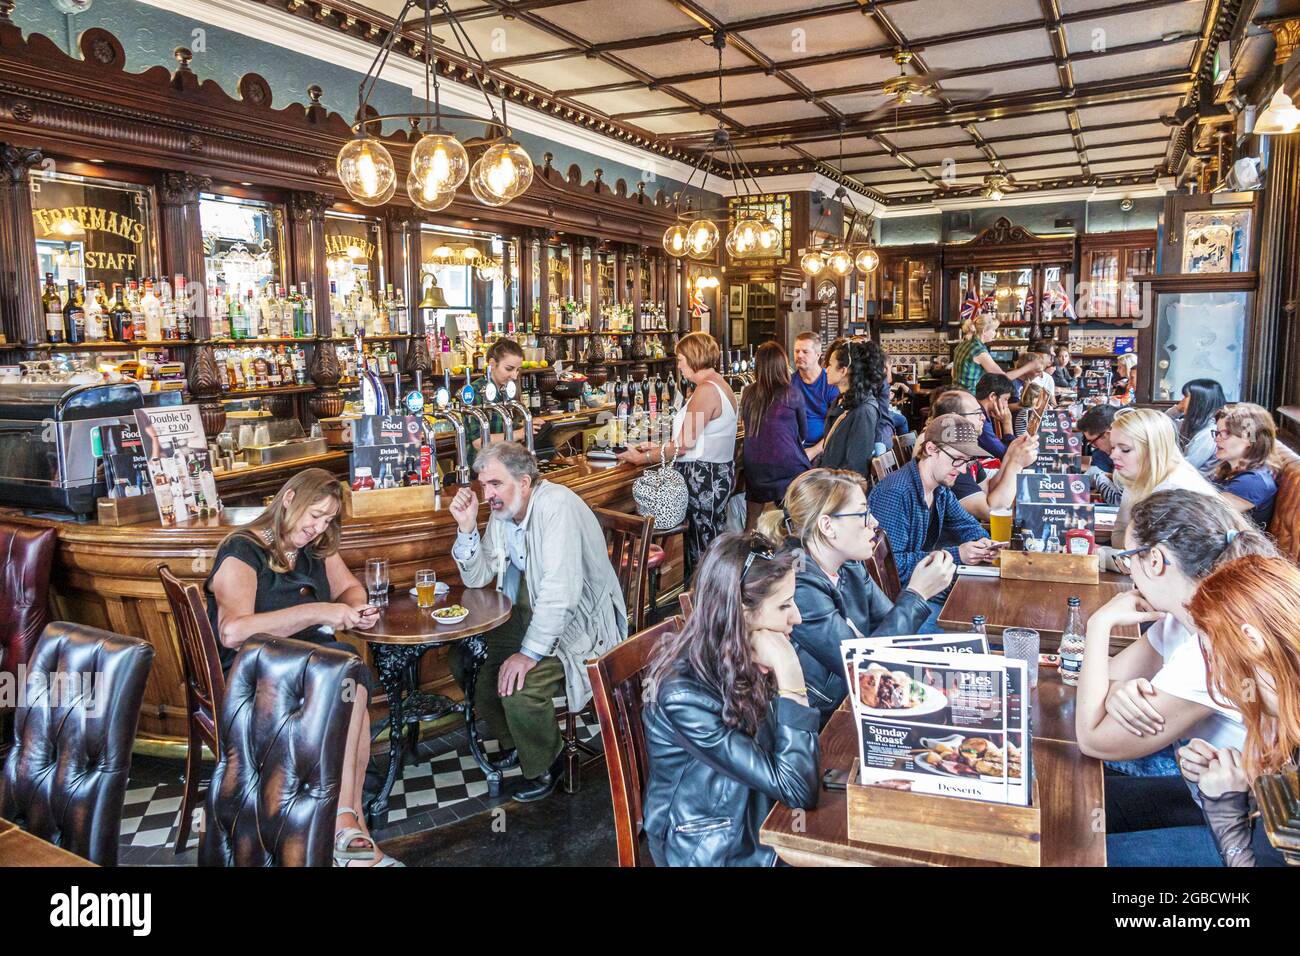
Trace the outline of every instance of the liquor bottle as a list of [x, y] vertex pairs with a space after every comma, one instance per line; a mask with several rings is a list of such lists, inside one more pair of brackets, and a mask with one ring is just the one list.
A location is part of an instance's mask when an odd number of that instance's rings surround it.
[[669, 406], [666, 404], [667, 398], [667, 392], [662, 378], [658, 371], [656, 371], [654, 386], [658, 404], [661, 413], [668, 410]]
[[619, 422], [619, 426], [621, 430], [625, 431], [627, 426], [629, 410], [626, 392], [621, 378], [616, 379], [615, 392], [616, 416]]
[[1095, 552], [1095, 535], [1087, 528], [1085, 519], [1079, 518], [1076, 527], [1067, 531], [1065, 537], [1065, 551], [1069, 554], [1087, 555]]
[[530, 414], [537, 416], [542, 413], [542, 395], [540, 387], [535, 377], [529, 399]]
[[658, 414], [658, 395], [657, 388], [654, 387], [647, 376], [644, 382], [644, 388], [647, 394], [646, 403], [651, 421], [657, 420]]
[[144, 292], [141, 301], [141, 311], [144, 318], [145, 334], [145, 341], [155, 342], [163, 339], [162, 303], [156, 294], [154, 287], [154, 281], [151, 277], [145, 280]]
[[173, 294], [170, 281], [165, 276], [157, 284], [156, 289], [162, 306], [162, 340], [173, 341], [178, 338], [178, 322], [176, 312], [176, 300]]
[[297, 385], [304, 385], [307, 379], [306, 362], [305, 352], [302, 346], [294, 346], [293, 364], [295, 381]]
[[616, 407], [624, 404], [625, 392], [621, 376], [616, 375], [613, 391], [613, 403]]
[[303, 328], [302, 337], [310, 337], [314, 335], [315, 323], [314, 301], [309, 294], [304, 291], [303, 296]]
[[1086, 634], [1083, 625], [1079, 596], [1068, 597], [1067, 617], [1059, 647], [1060, 663], [1060, 675], [1063, 683], [1070, 686], [1077, 685], [1084, 655]]
[[144, 314], [141, 301], [141, 293], [138, 279], [129, 276], [126, 303], [131, 312], [132, 317], [133, 337], [137, 340], [144, 340], [146, 336], [146, 327]]
[[97, 283], [92, 281], [87, 283], [84, 296], [85, 321], [84, 325], [86, 342], [102, 342], [107, 337], [104, 330], [105, 312], [97, 287]]
[[978, 634], [987, 635], [986, 615], [975, 615], [972, 619], [971, 631]]
[[111, 327], [115, 330], [116, 336], [122, 341], [129, 341], [133, 332], [132, 317], [130, 310], [126, 305], [123, 286], [119, 284], [113, 284], [114, 303], [110, 316]]
[[1053, 523], [1048, 525], [1048, 531], [1043, 549], [1045, 553], [1054, 554], [1062, 553], [1062, 544], [1058, 535], [1057, 526]]
[[45, 287], [42, 300], [46, 326], [47, 343], [60, 344], [64, 341], [63, 312], [63, 304], [54, 280], [54, 273], [46, 273], [45, 278]]
[[63, 312], [65, 341], [70, 344], [80, 344], [85, 342], [85, 314], [84, 303], [81, 299], [81, 295], [76, 286], [75, 280], [69, 279], [67, 300]]

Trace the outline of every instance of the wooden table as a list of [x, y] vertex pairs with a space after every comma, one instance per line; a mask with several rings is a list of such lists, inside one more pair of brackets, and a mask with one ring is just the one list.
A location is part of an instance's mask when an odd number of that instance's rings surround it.
[[[1115, 595], [1132, 588], [1132, 582], [1125, 576], [1103, 571], [1099, 585], [1066, 584], [959, 575], [940, 613], [938, 624], [946, 630], [968, 631], [974, 615], [984, 614], [989, 635], [999, 635], [1008, 627], [1032, 628], [1040, 632], [1043, 653], [1053, 652], [1058, 648], [1066, 617], [1068, 597], [1079, 596], [1085, 626], [1088, 618]], [[1141, 635], [1137, 626], [1125, 626], [1112, 631], [1110, 648], [1114, 651], [1130, 644]]]
[[[372, 823], [387, 812], [389, 797], [408, 751], [414, 754], [418, 739], [420, 722], [459, 712], [464, 716], [471, 753], [485, 774], [491, 796], [498, 796], [504, 772], [488, 759], [476, 730], [473, 702], [477, 675], [487, 655], [483, 635], [509, 619], [513, 603], [495, 587], [473, 588], [453, 587], [438, 596], [432, 608], [420, 608], [415, 597], [406, 588], [395, 591], [372, 629], [345, 632], [351, 637], [367, 642], [390, 708], [390, 758], [385, 782], [366, 810]], [[465, 697], [460, 703], [445, 696], [419, 692], [418, 672], [420, 659], [430, 648], [464, 641]], [[438, 623], [431, 612], [459, 603], [470, 612], [462, 622], [452, 625]]]
[[95, 867], [94, 863], [75, 855], [25, 831], [10, 821], [0, 818], [0, 868], [19, 867]]
[[[1084, 756], [1073, 741], [1073, 691], [1061, 686], [1055, 668], [1041, 668], [1038, 688], [1035, 692], [1032, 757], [1042, 803], [1042, 866], [1106, 866], [1102, 762]], [[812, 866], [987, 866], [996, 864], [965, 858], [849, 840], [846, 792], [821, 790], [818, 808], [802, 812], [801, 826], [795, 827], [795, 812], [781, 803], [774, 808], [760, 830], [760, 842], [771, 847], [789, 864]], [[857, 756], [858, 748], [852, 712], [844, 709], [835, 712], [821, 735], [821, 769], [849, 769]]]

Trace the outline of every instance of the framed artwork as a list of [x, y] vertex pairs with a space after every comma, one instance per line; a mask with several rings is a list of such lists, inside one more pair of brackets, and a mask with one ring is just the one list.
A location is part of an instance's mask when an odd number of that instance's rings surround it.
[[745, 338], [745, 324], [743, 319], [733, 319], [731, 322], [731, 329], [730, 344], [734, 347], [738, 347], [746, 345]]
[[1250, 259], [1250, 241], [1252, 213], [1250, 209], [1189, 211], [1184, 215], [1182, 246], [1182, 273], [1212, 274], [1248, 271]]
[[731, 317], [743, 316], [746, 310], [747, 298], [747, 287], [742, 283], [737, 283], [729, 286], [728, 293], [728, 312]]

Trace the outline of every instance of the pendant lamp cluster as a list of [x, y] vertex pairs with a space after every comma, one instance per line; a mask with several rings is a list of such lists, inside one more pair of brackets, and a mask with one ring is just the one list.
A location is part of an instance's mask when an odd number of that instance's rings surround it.
[[[775, 256], [781, 253], [782, 231], [767, 216], [755, 208], [757, 195], [762, 192], [757, 181], [732, 143], [728, 132], [719, 118], [719, 127], [677, 198], [676, 222], [664, 233], [663, 245], [668, 254], [678, 258], [688, 257], [700, 260], [710, 258], [721, 240], [731, 258]], [[729, 182], [740, 184], [741, 212], [723, 241], [722, 231], [715, 219], [726, 225], [729, 216], [725, 207], [707, 207], [705, 189], [710, 168], [716, 163], [726, 163]], [[716, 31], [709, 43], [718, 51], [718, 116], [722, 115], [722, 98], [723, 50], [726, 46], [725, 33]], [[697, 188], [698, 206], [692, 209], [690, 191], [697, 172], [703, 174]]]
[[[863, 217], [854, 203], [848, 189], [840, 184], [832, 195], [849, 215], [843, 234], [848, 239], [838, 240], [827, 240], [805, 251], [800, 258], [801, 269], [807, 276], [814, 277], [828, 272], [842, 278], [856, 270], [864, 274], [871, 274], [879, 266], [880, 258], [869, 237], [865, 242], [852, 242], [861, 220], [862, 230], [870, 237], [874, 220], [869, 216]], [[824, 205], [815, 231], [820, 231], [831, 211]], [[843, 124], [839, 131], [840, 171], [843, 175]]]
[[[502, 94], [499, 113], [481, 77], [491, 72], [450, 8], [450, 0], [406, 0], [359, 88], [358, 120], [353, 126], [354, 137], [340, 149], [336, 162], [337, 175], [354, 201], [367, 206], [382, 206], [395, 195], [399, 177], [392, 156], [377, 134], [385, 120], [404, 119], [416, 130], [423, 124], [423, 132], [413, 148], [405, 188], [410, 199], [418, 208], [433, 212], [450, 206], [459, 187], [467, 181], [472, 195], [486, 206], [503, 206], [524, 193], [533, 180], [533, 164], [527, 152], [512, 137], [506, 121], [506, 100]], [[472, 74], [488, 105], [495, 137], [475, 161], [455, 135], [443, 127], [436, 65], [433, 57], [434, 39], [431, 22], [436, 8], [445, 19], [464, 57], [482, 66]], [[409, 15], [423, 10], [423, 44], [426, 93], [425, 112], [367, 116], [368, 102]]]

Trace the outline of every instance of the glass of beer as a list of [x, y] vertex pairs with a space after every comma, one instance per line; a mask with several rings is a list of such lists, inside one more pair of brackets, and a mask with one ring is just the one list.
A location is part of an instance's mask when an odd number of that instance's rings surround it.
[[434, 606], [436, 597], [436, 572], [432, 569], [423, 569], [416, 572], [415, 580], [417, 596], [417, 603], [420, 608], [428, 608]]
[[1012, 536], [1012, 521], [1013, 511], [1009, 507], [990, 510], [990, 536], [995, 542], [1009, 543]]

